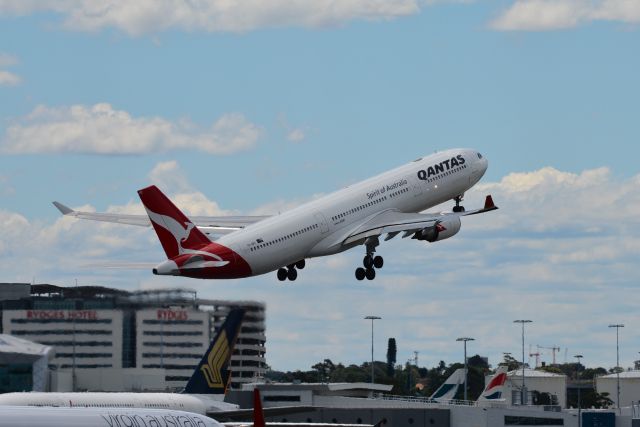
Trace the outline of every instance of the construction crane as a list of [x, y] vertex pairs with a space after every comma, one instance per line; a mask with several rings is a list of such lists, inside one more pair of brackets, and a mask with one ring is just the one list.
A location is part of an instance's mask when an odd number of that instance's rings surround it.
[[537, 345], [538, 350], [543, 349], [551, 350], [552, 351], [552, 355], [553, 365], [556, 365], [556, 352], [558, 352], [560, 351], [560, 347], [554, 346], [549, 347]]
[[538, 352], [534, 352], [536, 353], [529, 353], [529, 357], [535, 356], [535, 368], [538, 368], [539, 366], [539, 358], [541, 354]]

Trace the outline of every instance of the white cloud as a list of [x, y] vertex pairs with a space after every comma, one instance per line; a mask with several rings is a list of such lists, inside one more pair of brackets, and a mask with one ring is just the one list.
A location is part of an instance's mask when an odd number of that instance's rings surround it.
[[0, 67], [6, 67], [15, 65], [19, 62], [15, 56], [0, 52]]
[[640, 24], [640, 3], [636, 0], [517, 0], [490, 24], [491, 28], [504, 31], [538, 31], [566, 29], [594, 21], [617, 21], [632, 24]]
[[5, 196], [14, 194], [15, 190], [11, 184], [10, 178], [8, 176], [0, 175], [0, 195], [5, 195]]
[[[22, 78], [16, 74], [10, 72], [2, 69], [0, 69], [0, 86], [16, 86], [22, 82]], [[4, 53], [0, 53], [0, 68], [4, 68], [12, 66], [18, 63], [17, 58], [11, 55]]]
[[292, 142], [297, 143], [301, 142], [305, 139], [306, 135], [303, 129], [296, 128], [298, 129], [293, 129], [289, 131], [287, 135], [287, 139]]
[[115, 28], [133, 36], [164, 31], [170, 29], [178, 29], [188, 31], [227, 32], [243, 32], [266, 28], [286, 27], [290, 26], [318, 28], [340, 25], [353, 20], [383, 20], [420, 13], [420, 2], [416, 0], [342, 0], [337, 2], [332, 0], [272, 0], [267, 2], [258, 0], [205, 0], [194, 2], [179, 0], [167, 0], [160, 2], [149, 0], [128, 1], [124, 0], [110, 0], [106, 2], [98, 2], [91, 0], [2, 0], [0, 4], [0, 15], [23, 15], [40, 12], [55, 12], [64, 16], [64, 26], [69, 29], [81, 31], [98, 31], [108, 28]]
[[4, 85], [7, 86], [15, 86], [21, 83], [22, 79], [17, 75], [8, 71], [0, 70], [0, 86]]
[[[494, 365], [505, 351], [520, 352], [520, 330], [511, 323], [514, 318], [531, 318], [535, 322], [527, 328], [527, 345], [559, 345], [563, 351], [589, 353], [589, 365], [611, 367], [616, 361], [610, 357], [616, 339], [605, 327], [611, 322], [635, 324], [638, 311], [633, 297], [640, 272], [637, 256], [640, 246], [640, 175], [622, 180], [603, 167], [576, 174], [543, 167], [538, 171], [509, 174], [499, 181], [480, 184], [465, 199], [466, 208], [480, 207], [484, 195], [491, 192], [500, 210], [465, 218], [459, 235], [434, 245], [398, 237], [380, 245], [377, 252], [385, 257], [385, 265], [374, 281], [356, 282], [352, 272], [362, 261], [362, 246], [333, 257], [310, 259], [296, 282], [278, 282], [274, 274], [238, 281], [208, 281], [154, 276], [147, 270], [80, 269], [80, 265], [120, 260], [136, 263], [160, 261], [164, 256], [152, 229], [60, 218], [52, 223], [32, 221], [15, 212], [0, 211], [0, 267], [5, 281], [30, 280], [34, 274], [38, 280], [70, 285], [77, 276], [81, 282], [126, 288], [186, 287], [196, 289], [201, 297], [266, 300], [268, 316], [268, 363], [279, 369], [307, 368], [324, 357], [347, 363], [359, 363], [369, 358], [370, 326], [362, 317], [374, 313], [384, 318], [376, 324], [376, 358], [382, 360], [388, 337], [398, 339], [398, 361], [406, 360], [417, 349], [422, 364], [433, 367], [440, 359], [450, 362], [460, 359], [460, 348], [455, 337], [469, 334], [475, 338], [470, 352], [488, 356]], [[176, 162], [159, 163], [148, 176], [152, 182], [167, 186], [171, 198], [188, 213], [225, 214], [216, 203], [193, 189]], [[640, 330], [625, 328], [621, 364], [628, 367], [635, 358], [629, 349], [640, 346]], [[302, 202], [283, 201], [255, 209], [272, 212], [276, 206], [286, 209]], [[107, 208], [111, 211], [137, 212], [138, 202]]]
[[243, 115], [234, 113], [226, 114], [219, 118], [207, 129], [202, 129], [187, 120], [171, 121], [158, 117], [134, 117], [126, 111], [114, 109], [110, 104], [100, 103], [92, 106], [76, 105], [69, 107], [57, 107], [38, 106], [27, 116], [10, 124], [6, 129], [6, 133], [0, 147], [2, 152], [12, 154], [30, 154], [67, 152], [116, 155], [139, 154], [172, 150], [199, 150], [211, 154], [224, 155], [247, 150], [255, 146], [261, 134], [260, 128], [246, 119]]

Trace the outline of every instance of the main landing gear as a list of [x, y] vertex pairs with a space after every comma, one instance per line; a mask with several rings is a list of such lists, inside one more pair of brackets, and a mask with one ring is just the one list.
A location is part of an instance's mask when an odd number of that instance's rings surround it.
[[373, 280], [376, 275], [375, 269], [379, 269], [383, 267], [384, 263], [382, 256], [374, 256], [376, 246], [379, 246], [378, 237], [369, 238], [365, 241], [366, 251], [366, 255], [363, 260], [363, 267], [358, 267], [355, 271], [355, 278], [360, 281], [365, 279], [369, 280]]
[[301, 260], [289, 265], [285, 268], [280, 268], [277, 272], [277, 276], [278, 280], [283, 281], [287, 280], [294, 281], [297, 279], [298, 273], [296, 269], [303, 270], [306, 264], [304, 259]]
[[453, 212], [465, 212], [465, 210], [464, 206], [460, 205], [460, 203], [463, 199], [463, 195], [459, 195], [454, 198], [454, 200], [456, 204], [453, 209]]

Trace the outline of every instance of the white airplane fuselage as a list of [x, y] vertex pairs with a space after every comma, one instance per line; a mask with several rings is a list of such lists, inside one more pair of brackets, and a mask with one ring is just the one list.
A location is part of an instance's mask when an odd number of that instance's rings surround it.
[[[433, 154], [366, 180], [352, 185], [283, 213], [250, 225], [243, 229], [220, 238], [217, 242], [231, 249], [241, 256], [250, 266], [252, 275], [264, 274], [302, 259], [330, 255], [350, 248], [341, 244], [347, 235], [366, 219], [387, 210], [395, 210], [407, 213], [417, 213], [462, 195], [479, 181], [487, 169], [487, 159], [479, 157], [477, 151], [465, 149], [454, 149]], [[443, 171], [420, 179], [418, 171], [426, 171], [444, 162]], [[447, 168], [445, 164], [455, 158], [460, 163], [456, 155], [465, 159], [463, 164]]]
[[121, 408], [108, 408], [104, 407], [80, 408], [31, 407], [23, 406], [0, 406], [0, 427], [85, 427], [164, 426], [224, 427], [222, 424], [204, 415], [196, 414], [185, 411], [157, 409]]
[[0, 406], [63, 407], [124, 408], [180, 410], [203, 415], [221, 411], [237, 409], [237, 405], [230, 404], [222, 401], [223, 395], [217, 400], [207, 395], [198, 395], [167, 393], [97, 392], [15, 392], [0, 395]]

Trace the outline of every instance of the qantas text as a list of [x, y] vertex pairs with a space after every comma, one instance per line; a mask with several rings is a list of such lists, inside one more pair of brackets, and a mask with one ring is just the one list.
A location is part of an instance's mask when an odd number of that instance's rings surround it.
[[457, 156], [434, 165], [427, 168], [427, 170], [422, 169], [417, 172], [417, 175], [420, 180], [427, 180], [432, 176], [437, 175], [458, 166], [465, 165], [465, 158], [461, 155], [457, 155]]

